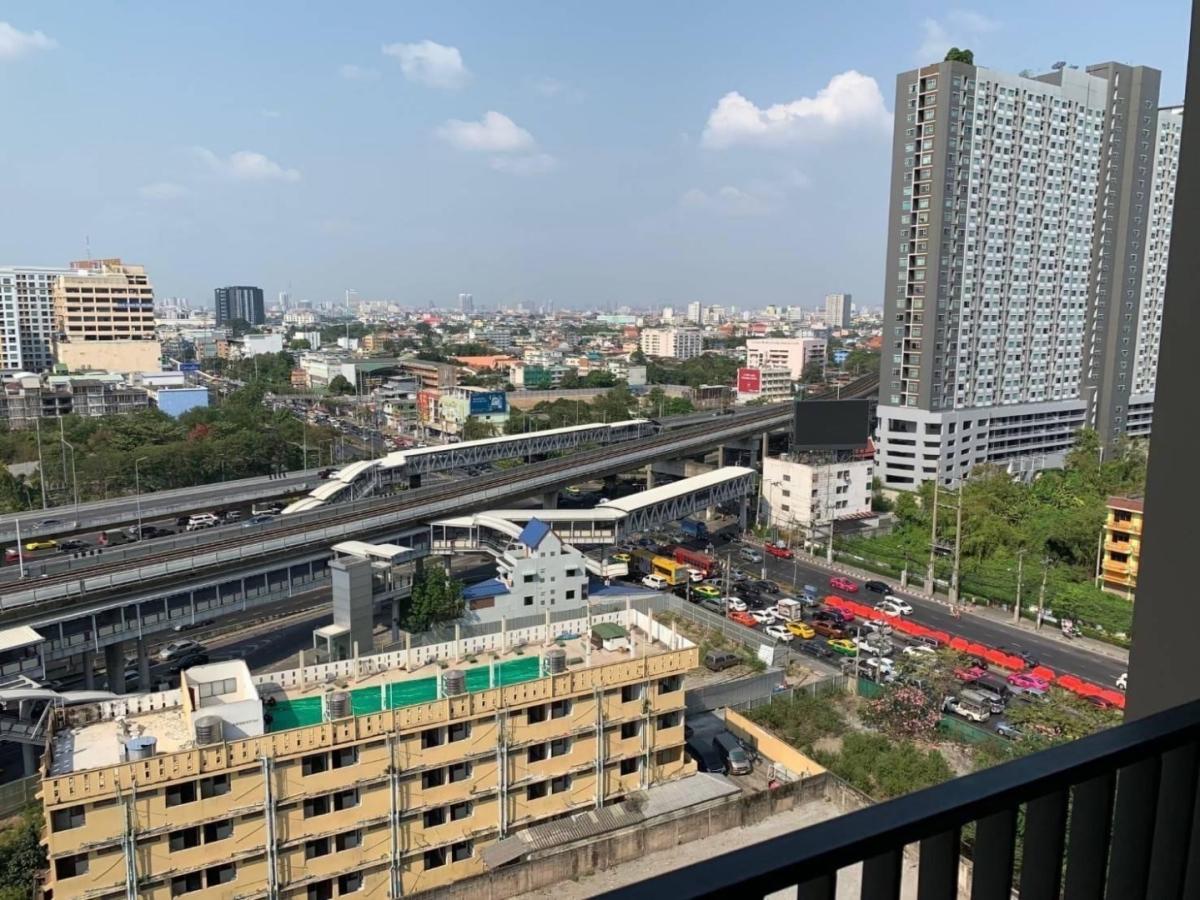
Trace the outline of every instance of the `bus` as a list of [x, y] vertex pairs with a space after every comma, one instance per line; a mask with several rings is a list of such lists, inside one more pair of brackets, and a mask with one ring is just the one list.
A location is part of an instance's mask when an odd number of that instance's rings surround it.
[[642, 575], [658, 575], [667, 581], [672, 587], [684, 584], [691, 579], [692, 569], [688, 566], [673, 559], [660, 555], [648, 550], [637, 550], [631, 554], [631, 569]]

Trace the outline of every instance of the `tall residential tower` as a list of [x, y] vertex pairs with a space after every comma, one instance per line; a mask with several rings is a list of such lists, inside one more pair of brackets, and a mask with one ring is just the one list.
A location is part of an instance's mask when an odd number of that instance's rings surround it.
[[852, 306], [852, 295], [847, 293], [834, 293], [825, 295], [825, 323], [832, 329], [846, 329], [850, 327]]
[[262, 325], [266, 322], [263, 292], [261, 288], [250, 286], [228, 286], [215, 289], [214, 293], [215, 303], [216, 325], [224, 325], [239, 319], [246, 321], [250, 325]]
[[1022, 473], [1060, 464], [1080, 426], [1095, 427], [1108, 447], [1127, 431], [1148, 432], [1132, 412], [1134, 388], [1139, 333], [1156, 346], [1157, 334], [1139, 315], [1143, 294], [1155, 161], [1159, 72], [1110, 62], [1086, 69], [1063, 68], [1033, 79], [956, 62], [943, 62], [898, 76], [888, 244], [884, 344], [881, 360], [879, 450], [884, 485], [909, 490], [934, 477], [953, 485], [976, 464], [991, 461]]

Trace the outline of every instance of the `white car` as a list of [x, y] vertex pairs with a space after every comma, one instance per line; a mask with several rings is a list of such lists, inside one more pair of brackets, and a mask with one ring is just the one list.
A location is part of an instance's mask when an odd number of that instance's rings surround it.
[[1116, 679], [1115, 684], [1117, 688], [1123, 691], [1127, 690], [1128, 673], [1123, 673]]
[[701, 583], [705, 581], [705, 576], [703, 572], [695, 569], [690, 569], [689, 579], [693, 583]]
[[903, 651], [904, 655], [916, 657], [918, 656], [935, 655], [936, 651], [934, 648], [924, 644], [913, 644], [905, 647]]
[[886, 657], [871, 657], [862, 661], [861, 664], [870, 674], [876, 680], [882, 680], [894, 678], [894, 666], [892, 660]]
[[894, 632], [892, 625], [885, 621], [881, 621], [872, 619], [864, 620], [863, 628], [872, 632], [876, 635], [886, 637], [891, 636]]
[[743, 612], [747, 611], [747, 606], [745, 602], [736, 596], [730, 596], [725, 598], [725, 602], [728, 609], [735, 612]]
[[654, 590], [663, 590], [669, 587], [669, 582], [661, 576], [655, 574], [651, 574], [641, 578], [641, 584]]
[[750, 614], [758, 624], [766, 626], [774, 625], [777, 621], [777, 616], [769, 609], [764, 610], [751, 610]]
[[[876, 605], [874, 609], [890, 617], [897, 617], [907, 614], [903, 611], [907, 604], [902, 605], [894, 601], [885, 599]], [[911, 615], [911, 607], [907, 607], [909, 612]]]
[[898, 608], [902, 615], [912, 615], [914, 611], [912, 606], [906, 601], [895, 595], [890, 594], [885, 596], [882, 602], [891, 604]]
[[766, 634], [780, 641], [789, 642], [794, 639], [794, 635], [785, 627], [778, 625], [769, 625], [764, 630]]
[[864, 655], [875, 656], [884, 656], [892, 650], [891, 641], [874, 636], [863, 637], [855, 638], [854, 642], [859, 649]]
[[195, 651], [203, 649], [201, 644], [195, 640], [186, 639], [170, 642], [158, 652], [158, 659], [161, 661], [169, 661], [183, 656]]

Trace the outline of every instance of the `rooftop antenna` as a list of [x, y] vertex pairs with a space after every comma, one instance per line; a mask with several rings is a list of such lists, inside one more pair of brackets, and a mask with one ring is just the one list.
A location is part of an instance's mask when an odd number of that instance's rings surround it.
[[92, 259], [90, 248], [90, 236], [85, 234], [85, 253], [86, 259], [90, 262]]
[[1066, 65], [1066, 61], [1056, 61], [1051, 67], [1051, 69], [1057, 71], [1063, 69]]

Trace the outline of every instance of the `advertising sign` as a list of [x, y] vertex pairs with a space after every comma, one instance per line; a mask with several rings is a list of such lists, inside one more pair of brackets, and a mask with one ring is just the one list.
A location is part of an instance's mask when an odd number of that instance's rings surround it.
[[469, 406], [470, 415], [502, 414], [507, 413], [507, 395], [503, 392], [477, 392], [470, 395]]
[[755, 368], [739, 368], [737, 372], [737, 392], [740, 394], [756, 394], [761, 393], [761, 373], [759, 369]]
[[438, 392], [433, 390], [420, 390], [417, 395], [417, 405], [419, 417], [422, 421], [427, 423], [431, 421], [433, 417], [433, 409], [436, 403], [438, 396]]
[[200, 371], [200, 366], [199, 362], [189, 361], [187, 362], [181, 362], [178, 367], [180, 372], [189, 373], [194, 373]]

